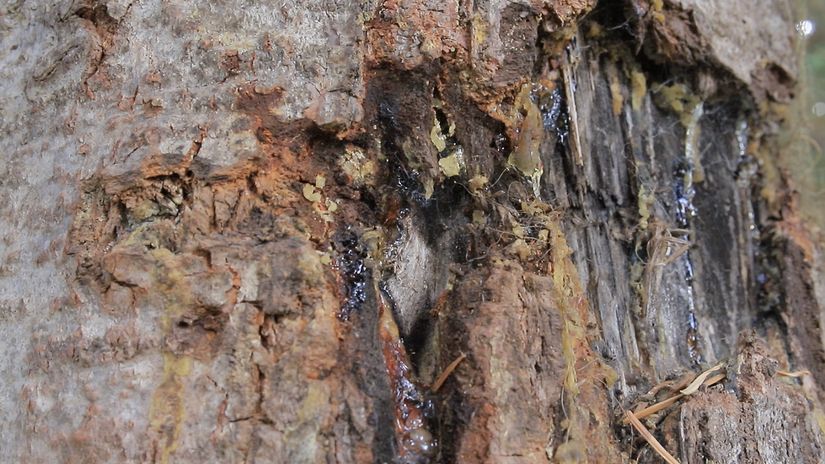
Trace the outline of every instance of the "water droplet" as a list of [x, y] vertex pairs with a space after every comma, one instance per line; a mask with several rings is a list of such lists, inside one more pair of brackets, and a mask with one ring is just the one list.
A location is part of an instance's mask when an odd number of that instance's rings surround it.
[[815, 22], [809, 19], [805, 19], [798, 22], [795, 27], [796, 31], [803, 37], [807, 37], [813, 34], [816, 28]]

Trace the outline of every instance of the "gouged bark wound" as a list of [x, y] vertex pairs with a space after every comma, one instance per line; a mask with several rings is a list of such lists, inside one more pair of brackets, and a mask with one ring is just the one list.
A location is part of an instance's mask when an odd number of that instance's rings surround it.
[[412, 379], [412, 368], [403, 344], [400, 339], [399, 332], [387, 299], [382, 290], [375, 288], [378, 296], [379, 324], [379, 335], [393, 396], [395, 412], [395, 429], [398, 460], [403, 463], [418, 462], [422, 459], [434, 456], [437, 448], [437, 443], [427, 428], [424, 408], [425, 402], [417, 386]]

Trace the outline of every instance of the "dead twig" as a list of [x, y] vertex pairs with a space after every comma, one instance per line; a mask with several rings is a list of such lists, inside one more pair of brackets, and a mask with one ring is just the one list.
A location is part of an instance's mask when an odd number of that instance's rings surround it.
[[658, 441], [633, 413], [628, 410], [625, 413], [625, 419], [648, 443], [668, 464], [679, 464], [679, 461], [674, 458]]

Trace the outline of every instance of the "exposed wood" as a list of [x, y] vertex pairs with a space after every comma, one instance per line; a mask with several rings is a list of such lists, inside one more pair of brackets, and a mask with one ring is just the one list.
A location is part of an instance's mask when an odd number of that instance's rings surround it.
[[[660, 458], [622, 422], [634, 416], [649, 425], [645, 439], [678, 456], [680, 462], [811, 463], [824, 462], [825, 266], [820, 238], [802, 219], [785, 143], [799, 93], [792, 4], [787, 0], [708, 2], [697, 0], [333, 1], [267, 2], [49, 0], [0, 6], [0, 131], [4, 152], [0, 160], [0, 385], [0, 448], [9, 462], [373, 462], [492, 463], [657, 462]], [[685, 376], [725, 360], [725, 369]]]

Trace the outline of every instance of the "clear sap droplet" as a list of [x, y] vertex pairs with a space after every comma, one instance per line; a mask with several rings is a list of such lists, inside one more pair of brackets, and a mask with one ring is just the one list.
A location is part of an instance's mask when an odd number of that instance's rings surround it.
[[797, 32], [803, 37], [807, 37], [813, 34], [816, 28], [815, 22], [809, 19], [804, 19], [795, 24], [795, 28]]

